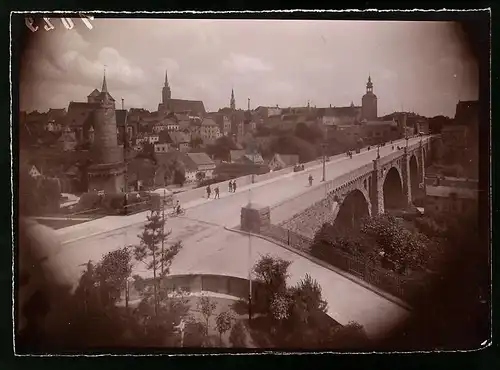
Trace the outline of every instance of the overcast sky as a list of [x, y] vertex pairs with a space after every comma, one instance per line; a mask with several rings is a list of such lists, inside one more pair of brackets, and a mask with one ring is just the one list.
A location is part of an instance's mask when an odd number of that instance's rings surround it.
[[429, 116], [441, 114], [454, 116], [456, 101], [478, 99], [478, 75], [476, 63], [470, 57], [453, 23], [416, 22], [203, 20], [106, 19], [94, 19], [92, 30], [88, 30], [79, 19], [75, 19], [75, 28], [67, 31], [59, 21], [54, 19], [56, 29], [48, 32], [41, 29], [36, 32], [37, 41], [30, 48], [21, 77], [21, 109], [45, 111], [49, 108], [67, 108], [69, 101], [86, 101], [86, 96], [95, 88], [100, 89], [105, 64], [109, 92], [116, 99], [118, 109], [124, 97], [126, 108], [135, 107], [156, 110], [161, 98], [161, 92], [167, 68], [173, 98], [202, 100], [209, 112], [228, 106], [231, 90], [234, 86], [237, 108], [247, 108], [247, 98], [251, 98], [251, 106], [305, 106], [309, 100], [312, 106], [344, 106], [353, 103], [360, 106], [368, 75], [372, 77], [380, 115], [403, 109]]

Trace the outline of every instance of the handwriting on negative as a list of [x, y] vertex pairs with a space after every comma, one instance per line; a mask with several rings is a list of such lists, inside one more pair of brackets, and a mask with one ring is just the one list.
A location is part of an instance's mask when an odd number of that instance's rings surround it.
[[[79, 14], [82, 21], [88, 29], [94, 29], [91, 23], [94, 19], [94, 17], [89, 15]], [[25, 24], [32, 32], [36, 32], [39, 28], [35, 23], [34, 19], [31, 17], [25, 17]], [[74, 28], [74, 21], [70, 18], [59, 18], [66, 29], [70, 30]], [[50, 31], [56, 28], [55, 27], [50, 18], [43, 17], [45, 24], [43, 28], [47, 31]]]

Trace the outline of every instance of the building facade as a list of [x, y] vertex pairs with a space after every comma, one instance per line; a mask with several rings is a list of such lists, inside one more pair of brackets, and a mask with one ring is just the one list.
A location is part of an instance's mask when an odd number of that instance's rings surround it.
[[371, 120], [376, 120], [378, 115], [377, 110], [377, 96], [373, 92], [373, 84], [371, 80], [371, 76], [369, 76], [368, 81], [366, 85], [366, 94], [362, 98], [362, 119]]

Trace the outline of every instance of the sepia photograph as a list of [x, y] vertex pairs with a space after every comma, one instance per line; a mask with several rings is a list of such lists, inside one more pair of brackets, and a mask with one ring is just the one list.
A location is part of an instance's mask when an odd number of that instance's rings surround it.
[[405, 18], [368, 18], [306, 19], [260, 17], [241, 19], [221, 15], [69, 13], [65, 14], [11, 13], [12, 118], [15, 207], [13, 334], [16, 354], [95, 354], [292, 352], [396, 352], [477, 350], [491, 345], [490, 187], [489, 10], [442, 15], [431, 20]]

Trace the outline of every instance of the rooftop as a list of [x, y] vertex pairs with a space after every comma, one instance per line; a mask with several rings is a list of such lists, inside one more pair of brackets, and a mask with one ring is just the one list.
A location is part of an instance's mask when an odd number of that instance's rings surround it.
[[464, 188], [460, 187], [440, 186], [432, 186], [426, 185], [426, 195], [434, 197], [450, 197], [455, 196], [462, 199], [477, 199], [477, 191], [473, 189]]

